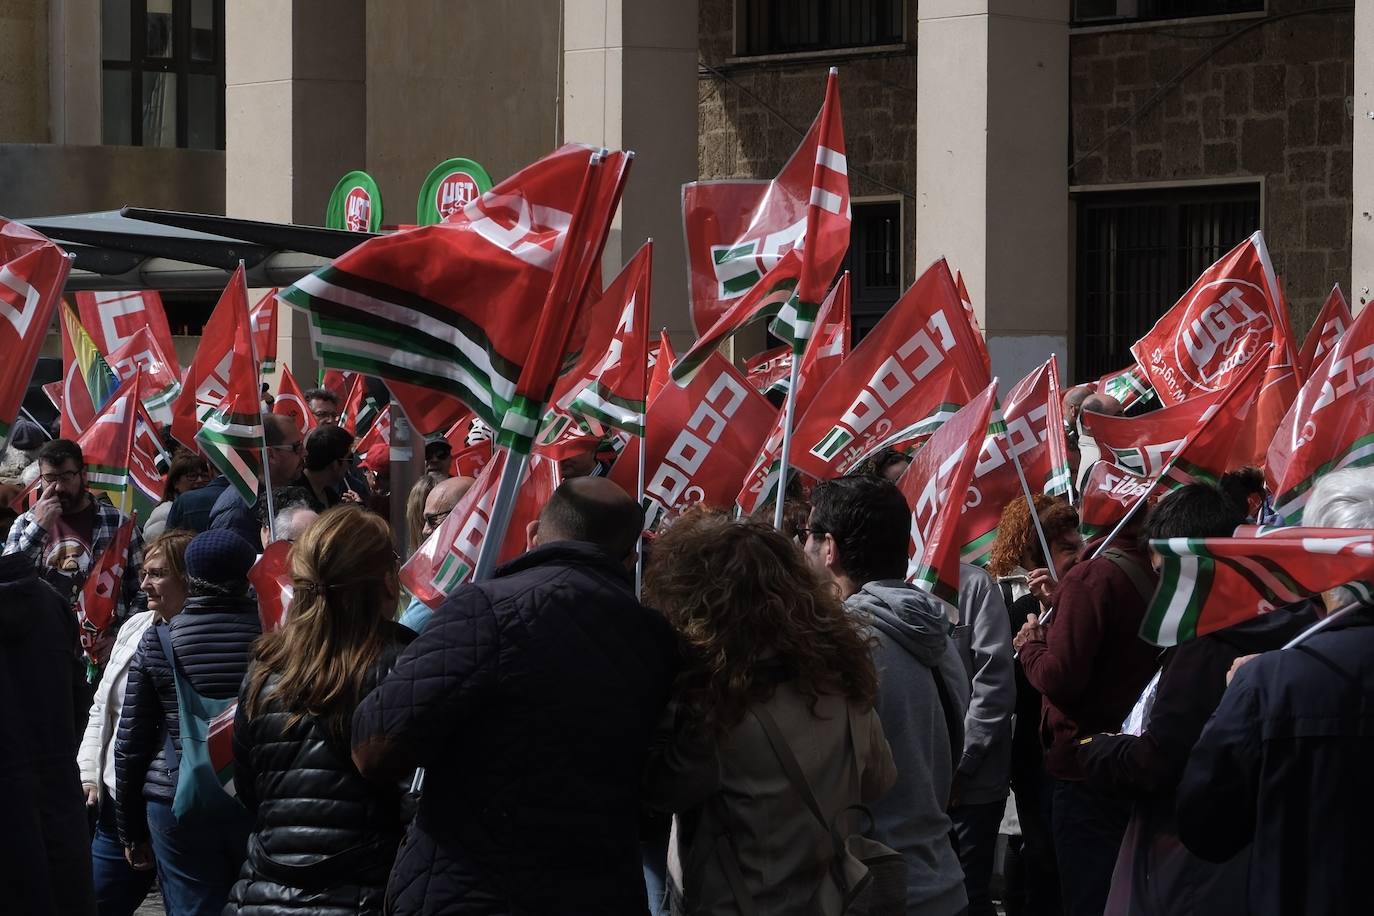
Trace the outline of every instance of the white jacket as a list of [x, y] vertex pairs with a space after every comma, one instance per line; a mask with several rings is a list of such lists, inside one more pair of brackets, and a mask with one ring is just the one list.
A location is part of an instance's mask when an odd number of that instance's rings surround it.
[[144, 611], [132, 616], [120, 627], [108, 661], [97, 686], [84, 735], [78, 753], [78, 761], [82, 785], [104, 786], [106, 749], [115, 739], [121, 709], [109, 707], [109, 701], [116, 687], [125, 682], [132, 659], [140, 644], [144, 633], [154, 621], [154, 612]]

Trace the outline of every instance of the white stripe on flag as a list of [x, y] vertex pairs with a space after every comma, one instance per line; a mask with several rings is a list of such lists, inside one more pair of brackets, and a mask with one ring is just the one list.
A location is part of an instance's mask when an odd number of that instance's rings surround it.
[[[1178, 556], [1179, 568], [1174, 590], [1158, 632], [1158, 644], [1163, 645], [1174, 645], [1178, 643], [1179, 628], [1197, 588], [1197, 573], [1200, 559], [1195, 556]], [[1177, 539], [1185, 543], [1187, 539]], [[1181, 545], [1179, 549], [1187, 549]]]
[[532, 439], [538, 430], [538, 421], [523, 415], [513, 410], [508, 410], [503, 416], [501, 425], [503, 429], [518, 435]]
[[821, 167], [829, 169], [843, 175], [847, 175], [847, 159], [844, 153], [819, 145], [817, 147], [816, 164]]
[[810, 203], [837, 215], [841, 212], [842, 198], [838, 195], [818, 187], [813, 186], [811, 194]]
[[[432, 359], [361, 338], [321, 334], [321, 343], [327, 349], [371, 359], [408, 369], [452, 380], [462, 385], [477, 398], [490, 410], [496, 409], [486, 382], [476, 377], [465, 368], [454, 362]], [[514, 385], [510, 386], [513, 395]]]

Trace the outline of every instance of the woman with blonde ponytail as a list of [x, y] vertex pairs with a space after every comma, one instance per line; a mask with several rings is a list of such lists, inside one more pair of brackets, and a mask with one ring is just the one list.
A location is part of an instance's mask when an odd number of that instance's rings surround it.
[[234, 722], [237, 797], [257, 816], [242, 874], [232, 891], [226, 913], [279, 914], [381, 914], [388, 875], [402, 835], [401, 787], [369, 782], [358, 773], [350, 758], [350, 723], [356, 706], [384, 678], [413, 633], [393, 621], [400, 589], [398, 563], [387, 522], [357, 506], [341, 505], [322, 514], [294, 544], [291, 562], [294, 598], [285, 626], [259, 639]]

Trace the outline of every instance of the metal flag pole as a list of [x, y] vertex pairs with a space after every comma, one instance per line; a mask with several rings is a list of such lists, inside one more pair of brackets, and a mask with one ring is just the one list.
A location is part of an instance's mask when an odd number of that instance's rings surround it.
[[1139, 509], [1150, 497], [1163, 474], [1161, 473], [1142, 494], [1136, 502], [1130, 507], [1125, 515], [1098, 546], [1089, 559], [1094, 559], [1101, 555], [1106, 548], [1125, 526]]
[[482, 540], [472, 578], [472, 582], [481, 582], [491, 577], [512, 516], [519, 484], [525, 472], [530, 456], [529, 452], [516, 451], [507, 446], [506, 459], [486, 533]]
[[[636, 599], [640, 598], [642, 588], [643, 572], [643, 520], [644, 514], [643, 507], [645, 487], [647, 441], [646, 442], [647, 422], [642, 425], [644, 432], [640, 438], [637, 462], [637, 482], [636, 503], [640, 508], [640, 531], [637, 539], [636, 546], [635, 587]], [[647, 420], [647, 404], [644, 418]]]
[[1008, 452], [1012, 459], [1022, 490], [1027, 502], [1028, 508], [1051, 580], [1056, 583], [1058, 580], [1050, 550], [1029, 486], [1019, 459], [1014, 450], [1009, 435], [1007, 439]]
[[1282, 649], [1289, 649], [1297, 646], [1313, 636], [1365, 606], [1358, 601], [1343, 606], [1331, 612], [1311, 626], [1304, 630], [1283, 646]]
[[775, 493], [774, 524], [775, 528], [781, 531], [783, 523], [785, 496], [790, 468], [789, 456], [793, 435], [794, 416], [800, 366], [802, 355], [797, 353], [794, 348], [789, 376], [789, 387], [785, 401], [783, 423], [783, 434]]

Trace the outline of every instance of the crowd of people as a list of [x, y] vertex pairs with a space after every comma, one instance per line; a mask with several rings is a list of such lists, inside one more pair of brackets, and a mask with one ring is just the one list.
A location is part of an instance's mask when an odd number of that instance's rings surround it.
[[[642, 509], [586, 453], [564, 461], [562, 481], [527, 532], [528, 551], [433, 610], [404, 591], [393, 523], [411, 551], [441, 526], [474, 482], [452, 474], [447, 445], [426, 449], [426, 472], [409, 493], [405, 518], [390, 519], [388, 450], [356, 455], [333, 392], [314, 388], [305, 397], [318, 425], [304, 436], [289, 417], [263, 415], [274, 519], [188, 451], [172, 457], [161, 504], [134, 535], [118, 582], [115, 621], [91, 665], [81, 660], [76, 607], [87, 575], [126, 518], [92, 490], [78, 445], [18, 436], [38, 487], [32, 507], [14, 516], [0, 561], [0, 784], [11, 819], [0, 856], [0, 909], [13, 913], [130, 916], [157, 886], [168, 915], [634, 913], [749, 914], [1017, 914], [1350, 913], [1363, 911], [1362, 867], [1374, 794], [1361, 786], [1374, 756], [1374, 607], [1364, 607], [1288, 652], [1284, 643], [1352, 598], [1340, 589], [1163, 651], [1137, 635], [1158, 580], [1150, 539], [1224, 537], [1263, 514], [1263, 483], [1251, 468], [1177, 489], [1127, 521], [1104, 551], [1084, 541], [1072, 501], [1043, 495], [1006, 504], [987, 566], [961, 565], [956, 609], [907, 581], [911, 510], [894, 481], [910, 458], [883, 452], [849, 476], [790, 489], [784, 528], [704, 507], [689, 508], [641, 545]], [[1305, 526], [1374, 529], [1374, 469], [1347, 469], [1322, 476], [1303, 513]], [[291, 604], [283, 624], [265, 631], [249, 570], [273, 541], [290, 542]], [[1080, 409], [1111, 409], [1079, 388], [1064, 403], [1078, 476], [1094, 458], [1076, 419]]]

